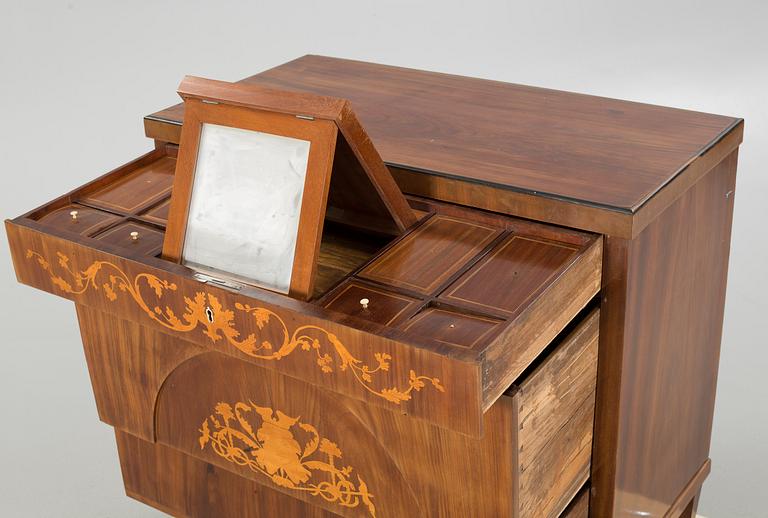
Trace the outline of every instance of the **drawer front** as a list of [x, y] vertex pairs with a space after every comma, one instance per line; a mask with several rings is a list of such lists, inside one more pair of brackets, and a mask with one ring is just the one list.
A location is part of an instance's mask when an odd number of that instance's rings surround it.
[[506, 515], [512, 500], [511, 402], [504, 401], [486, 415], [486, 433], [482, 439], [474, 439], [401, 414], [370, 406], [215, 352], [197, 356], [181, 364], [166, 380], [157, 401], [156, 434], [158, 442], [280, 493], [343, 516], [399, 517], [408, 516], [473, 516], [493, 518]]
[[[199, 281], [188, 268], [156, 258], [163, 238], [162, 220], [175, 160], [167, 150], [158, 149], [31, 213], [6, 223], [18, 280], [69, 299], [81, 305], [193, 343], [367, 403], [423, 419], [442, 427], [476, 437], [483, 435], [484, 414], [599, 290], [603, 241], [598, 236], [472, 211], [454, 214], [432, 209], [428, 218], [368, 261], [369, 255], [355, 257], [355, 264], [369, 261], [344, 281], [348, 289], [339, 298], [308, 303], [252, 286], [233, 291]], [[74, 202], [81, 206], [89, 229], [85, 236], [72, 232], [67, 210]], [[484, 304], [484, 294], [494, 297], [491, 305]], [[370, 300], [367, 309], [359, 303], [362, 299]]]
[[203, 283], [194, 279], [187, 268], [150, 257], [130, 259], [94, 248], [100, 241], [92, 239], [87, 245], [47, 234], [33, 222], [28, 225], [6, 224], [18, 277], [21, 282], [62, 296], [84, 306], [145, 326], [153, 331], [192, 342], [209, 350], [223, 353], [372, 404], [426, 419], [441, 426], [472, 435], [482, 435], [482, 410], [479, 403], [480, 385], [480, 363], [470, 355], [462, 357], [459, 351], [449, 356], [430, 346], [416, 344], [400, 336], [388, 337], [384, 329], [371, 322], [365, 330], [345, 325], [328, 310], [256, 288], [234, 291]]
[[[342, 516], [394, 516], [556, 517], [565, 510], [588, 478], [590, 466], [599, 314], [595, 309], [561, 339], [533, 371], [484, 415], [484, 437], [476, 438], [446, 430], [414, 418], [351, 399], [216, 352], [191, 351], [165, 379], [148, 419], [155, 427], [158, 456], [166, 447], [234, 475], [233, 482], [246, 487], [254, 483], [263, 488], [265, 502], [280, 501], [272, 492], [280, 493], [290, 503], [291, 498]], [[149, 355], [159, 359], [175, 348], [165, 346]], [[137, 385], [146, 377], [133, 366]], [[576, 502], [570, 507], [580, 509], [586, 504]], [[133, 400], [128, 393], [117, 399]]]

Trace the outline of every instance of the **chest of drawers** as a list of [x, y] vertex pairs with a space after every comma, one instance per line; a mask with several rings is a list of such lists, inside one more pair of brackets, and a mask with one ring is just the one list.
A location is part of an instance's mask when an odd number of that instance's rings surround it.
[[347, 98], [400, 189], [412, 224], [386, 227], [364, 209], [377, 200], [367, 198], [348, 133], [337, 144], [313, 287], [306, 300], [247, 285], [223, 283], [162, 257], [178, 158], [184, 109], [179, 105], [146, 117], [144, 126], [156, 150], [5, 225], [19, 281], [74, 301], [100, 418], [115, 429], [127, 494], [177, 516], [636, 516], [691, 516], [706, 475], [724, 296], [740, 120], [553, 91], [308, 55], [246, 80], [244, 85]]

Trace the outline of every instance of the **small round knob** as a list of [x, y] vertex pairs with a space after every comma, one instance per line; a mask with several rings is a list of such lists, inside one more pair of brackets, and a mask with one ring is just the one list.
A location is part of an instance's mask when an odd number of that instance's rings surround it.
[[368, 298], [363, 298], [359, 301], [362, 308], [363, 310], [368, 309], [368, 305], [370, 302]]
[[139, 233], [136, 231], [132, 231], [130, 234], [130, 236], [133, 241], [137, 241], [139, 238]]
[[73, 210], [69, 213], [72, 219], [73, 220], [77, 220], [78, 212], [77, 210]]
[[449, 328], [453, 328], [451, 329], [455, 328], [455, 324], [449, 324]]

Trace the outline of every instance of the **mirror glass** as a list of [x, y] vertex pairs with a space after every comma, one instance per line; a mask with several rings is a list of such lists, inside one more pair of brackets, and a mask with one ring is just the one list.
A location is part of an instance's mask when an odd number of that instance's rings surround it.
[[289, 293], [310, 145], [309, 141], [249, 130], [205, 123], [202, 127], [188, 216], [182, 259], [184, 264], [200, 270], [220, 271], [249, 283], [284, 293]]

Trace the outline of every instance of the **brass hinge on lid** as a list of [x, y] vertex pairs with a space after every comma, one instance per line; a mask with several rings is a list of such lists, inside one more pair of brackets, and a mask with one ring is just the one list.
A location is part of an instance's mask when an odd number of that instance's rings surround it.
[[238, 291], [242, 289], [245, 285], [229, 280], [216, 278], [206, 274], [197, 272], [193, 274], [194, 278], [200, 282], [203, 283], [211, 284], [230, 289]]

